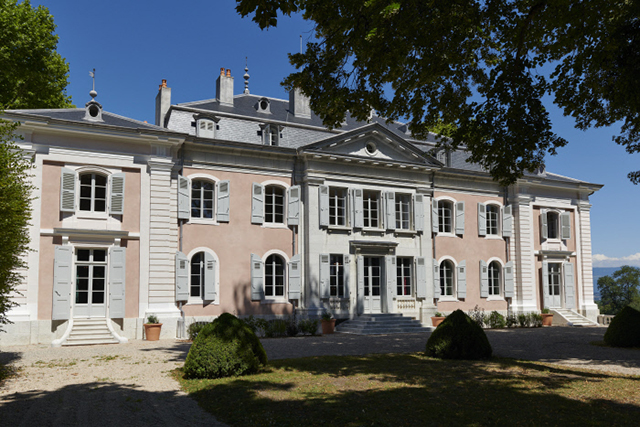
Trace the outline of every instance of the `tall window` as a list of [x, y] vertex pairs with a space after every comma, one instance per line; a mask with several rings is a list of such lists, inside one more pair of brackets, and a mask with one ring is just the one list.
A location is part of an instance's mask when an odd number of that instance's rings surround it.
[[284, 224], [284, 209], [285, 191], [283, 187], [272, 185], [268, 185], [265, 189], [265, 223], [277, 223]]
[[548, 276], [549, 296], [560, 296], [561, 280], [561, 263], [549, 263], [548, 268]]
[[214, 184], [213, 182], [205, 180], [193, 180], [191, 188], [191, 217], [196, 218], [213, 219]]
[[343, 255], [330, 255], [330, 296], [332, 297], [345, 298], [344, 273], [344, 264]]
[[406, 230], [411, 229], [410, 218], [411, 195], [396, 194], [395, 202], [396, 220], [396, 229]]
[[266, 260], [265, 265], [265, 279], [264, 283], [265, 287], [265, 297], [279, 297], [284, 296], [285, 282], [285, 263], [282, 257], [274, 254], [269, 256]]
[[75, 304], [105, 304], [105, 299], [106, 269], [107, 265], [107, 251], [102, 249], [78, 249], [76, 255], [76, 285]]
[[346, 217], [347, 195], [347, 190], [340, 188], [329, 188], [329, 215], [330, 225], [339, 226], [346, 226]]
[[95, 173], [84, 173], [80, 175], [80, 202], [79, 206], [81, 211], [101, 212], [106, 212], [107, 177], [103, 175]]
[[205, 270], [204, 253], [200, 252], [193, 255], [191, 259], [190, 284], [190, 296], [192, 297], [201, 298], [203, 294], [202, 288], [204, 281], [204, 268]]
[[454, 296], [453, 275], [453, 265], [450, 261], [446, 260], [440, 264], [440, 284], [441, 296]]
[[439, 232], [442, 233], [451, 233], [453, 225], [453, 202], [445, 200], [439, 200], [438, 203], [438, 210]]
[[379, 212], [379, 199], [380, 193], [373, 191], [363, 191], [363, 211], [364, 227], [376, 228], [380, 227]]
[[547, 237], [550, 239], [555, 239], [559, 238], [559, 216], [557, 212], [547, 212]]
[[488, 269], [488, 294], [491, 296], [500, 296], [501, 271], [501, 265], [496, 261], [494, 261], [489, 264]]
[[412, 291], [412, 258], [400, 258], [400, 256], [397, 260], [397, 296], [410, 296]]
[[499, 208], [498, 206], [489, 204], [490, 205], [486, 205], [486, 235], [498, 235], [498, 228]]
[[381, 296], [381, 258], [377, 257], [364, 257], [364, 297], [375, 296]]

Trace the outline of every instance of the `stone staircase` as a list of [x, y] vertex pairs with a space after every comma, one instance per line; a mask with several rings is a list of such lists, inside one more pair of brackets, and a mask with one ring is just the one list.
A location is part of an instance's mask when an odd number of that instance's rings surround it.
[[411, 333], [415, 333], [431, 331], [433, 328], [424, 327], [419, 321], [412, 318], [405, 317], [401, 314], [388, 314], [365, 314], [353, 319], [339, 324], [336, 328], [336, 333], [343, 333], [359, 335], [394, 334]]
[[550, 311], [554, 314], [553, 325], [584, 326], [599, 326], [598, 323], [594, 322], [572, 310], [568, 309], [551, 309]]
[[61, 344], [64, 346], [92, 345], [99, 344], [118, 344], [120, 342], [112, 333], [107, 325], [107, 319], [103, 318], [95, 318], [79, 319], [74, 319], [72, 328], [70, 333], [66, 340]]

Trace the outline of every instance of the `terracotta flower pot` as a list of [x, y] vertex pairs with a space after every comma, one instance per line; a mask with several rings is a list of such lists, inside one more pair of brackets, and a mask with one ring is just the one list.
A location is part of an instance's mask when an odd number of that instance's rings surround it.
[[334, 332], [336, 319], [331, 319], [329, 320], [322, 320], [321, 322], [322, 330], [322, 334], [333, 334]]
[[552, 326], [553, 314], [551, 313], [546, 313], [548, 314], [543, 313], [542, 315], [541, 313], [542, 319], [542, 325], [545, 326]]
[[442, 323], [444, 321], [445, 317], [434, 317], [436, 316], [432, 317], [431, 316], [432, 324], [435, 328], [436, 327]]
[[144, 324], [146, 340], [151, 341], [155, 341], [159, 340], [160, 333], [161, 331], [162, 323], [158, 323], [156, 324]]

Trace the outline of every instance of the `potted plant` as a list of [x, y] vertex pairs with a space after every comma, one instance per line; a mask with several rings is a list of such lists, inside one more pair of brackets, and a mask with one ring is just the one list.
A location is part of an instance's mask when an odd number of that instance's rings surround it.
[[156, 315], [151, 314], [147, 318], [147, 323], [144, 324], [146, 340], [151, 341], [155, 341], [159, 340], [162, 325], [159, 321]]
[[542, 325], [545, 326], [552, 326], [553, 317], [553, 313], [550, 313], [550, 310], [547, 308], [543, 308], [541, 312], [542, 320]]
[[436, 312], [431, 318], [433, 327], [437, 327], [440, 323], [442, 323], [446, 317], [442, 313], [438, 312]]
[[330, 334], [334, 333], [334, 331], [336, 319], [333, 318], [332, 314], [328, 311], [324, 311], [322, 315], [321, 316], [322, 334]]

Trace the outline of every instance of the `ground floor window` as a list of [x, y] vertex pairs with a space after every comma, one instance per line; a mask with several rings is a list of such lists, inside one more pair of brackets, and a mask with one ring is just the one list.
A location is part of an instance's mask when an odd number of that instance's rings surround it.
[[107, 253], [106, 249], [77, 249], [76, 254], [76, 283], [75, 304], [105, 304]]
[[454, 296], [453, 271], [454, 267], [451, 261], [445, 260], [440, 265], [439, 272], [440, 270], [440, 286], [441, 296]]
[[549, 296], [560, 296], [561, 278], [561, 264], [557, 263], [549, 263], [548, 268], [548, 276]]
[[343, 255], [330, 255], [330, 296], [332, 297], [345, 298], [344, 273], [344, 259]]
[[381, 296], [381, 258], [377, 257], [364, 257], [364, 297], [373, 296]]
[[202, 298], [202, 288], [204, 281], [204, 270], [205, 266], [204, 257], [204, 252], [198, 252], [192, 256], [191, 260], [190, 283], [190, 297], [198, 298]]
[[412, 258], [397, 258], [397, 262], [396, 266], [397, 272], [397, 296], [410, 296], [412, 292]]
[[265, 264], [265, 297], [280, 297], [284, 296], [285, 284], [285, 262], [281, 256], [273, 254], [267, 257]]
[[494, 261], [489, 264], [488, 271], [488, 294], [491, 296], [500, 296], [501, 271], [501, 267], [499, 263]]

